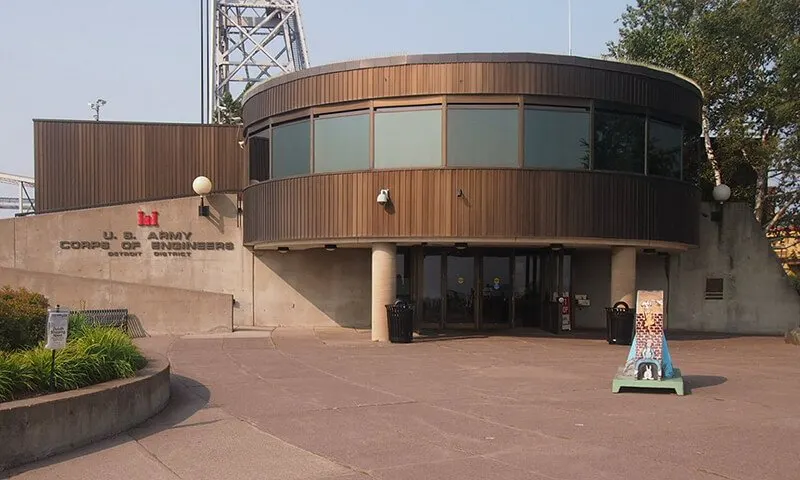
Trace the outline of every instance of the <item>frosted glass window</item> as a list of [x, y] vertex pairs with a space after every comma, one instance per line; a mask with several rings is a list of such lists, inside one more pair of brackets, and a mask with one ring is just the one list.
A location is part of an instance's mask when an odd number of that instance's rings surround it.
[[314, 122], [314, 172], [328, 172], [362, 170], [369, 169], [369, 116], [368, 112], [344, 114], [318, 117]]
[[519, 115], [517, 108], [470, 108], [450, 106], [448, 110], [447, 127], [447, 165], [452, 166], [462, 166], [513, 167], [518, 165], [519, 151]]
[[375, 127], [374, 134], [375, 142], [374, 168], [438, 167], [442, 165], [442, 116], [441, 107], [425, 109], [408, 109], [402, 108], [381, 110], [375, 111]]
[[307, 119], [302, 121], [277, 126], [272, 129], [272, 173], [271, 178], [276, 179], [296, 175], [302, 175], [310, 173], [310, 146], [311, 142], [310, 129], [310, 123]]

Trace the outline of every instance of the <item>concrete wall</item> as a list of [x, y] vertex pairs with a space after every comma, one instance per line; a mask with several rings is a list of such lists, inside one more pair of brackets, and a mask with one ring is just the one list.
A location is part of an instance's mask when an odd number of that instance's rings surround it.
[[[578, 250], [573, 255], [574, 268], [573, 273], [573, 293], [577, 295], [583, 294], [588, 296], [592, 305], [588, 307], [581, 307], [575, 306], [575, 324], [577, 328], [605, 328], [605, 308], [610, 306], [610, 285], [611, 255], [610, 250]], [[636, 290], [663, 290], [668, 293], [667, 277], [665, 267], [665, 257], [658, 255], [650, 255], [638, 254], [636, 264]]]
[[149, 357], [147, 366], [139, 372], [137, 377], [108, 382], [76, 390], [0, 404], [0, 446], [0, 472], [16, 466], [73, 449], [119, 433], [141, 423], [162, 410], [170, 398], [170, 372], [168, 363], [164, 358]]
[[[241, 228], [237, 224], [236, 195], [213, 195], [209, 198], [211, 217], [200, 217], [197, 213], [199, 198], [187, 198], [73, 211], [0, 220], [0, 266], [36, 272], [55, 273], [78, 277], [227, 294], [233, 295], [237, 302], [234, 311], [236, 324], [252, 325], [252, 254], [241, 245]], [[189, 232], [193, 241], [233, 244], [233, 250], [192, 251], [189, 257], [157, 257], [148, 236], [166, 234]], [[108, 241], [110, 249], [64, 249], [59, 246], [62, 241], [92, 242], [101, 243], [105, 241], [104, 235], [116, 237]], [[122, 251], [125, 232], [129, 232], [142, 246], [136, 250], [142, 254], [136, 257], [110, 256]], [[147, 213], [156, 210], [159, 214], [159, 227], [137, 227], [137, 212], [140, 208]]]
[[[669, 324], [671, 328], [715, 332], [770, 334], [781, 334], [800, 322], [800, 297], [789, 282], [778, 259], [746, 204], [726, 204], [721, 223], [710, 221], [711, 205], [705, 204], [701, 221], [701, 244], [699, 248], [682, 254], [672, 261], [670, 284], [671, 307]], [[708, 277], [724, 278], [724, 300], [704, 300], [705, 282]]]
[[356, 249], [342, 248], [331, 252], [321, 249], [294, 251], [284, 254], [273, 251], [259, 251], [255, 257], [254, 272], [254, 296], [256, 325], [293, 325], [314, 326], [337, 325], [351, 327], [370, 328], [371, 290], [371, 258], [369, 249]]
[[228, 294], [196, 291], [167, 287], [120, 282], [6, 268], [0, 267], [0, 284], [26, 288], [44, 294], [53, 306], [57, 304], [72, 310], [86, 308], [94, 309], [115, 308], [127, 308], [130, 314], [136, 317], [148, 334], [181, 334], [232, 331], [232, 296]]
[[[197, 216], [198, 198], [187, 198], [40, 215], [0, 220], [0, 266], [12, 269], [0, 277], [0, 284], [14, 283], [41, 291], [54, 303], [75, 307], [85, 304], [87, 308], [122, 307], [137, 315], [148, 333], [200, 333], [231, 327], [231, 295], [234, 299], [233, 324], [239, 326], [273, 326], [277, 325], [370, 327], [370, 253], [368, 249], [300, 250], [281, 255], [274, 251], [253, 253], [241, 245], [241, 226], [237, 224], [236, 195], [210, 196], [211, 216], [207, 218]], [[189, 257], [158, 257], [148, 237], [162, 233], [191, 232], [190, 240], [232, 244], [233, 250], [192, 251]], [[159, 227], [137, 227], [137, 213], [140, 208], [146, 213], [158, 211]], [[118, 256], [127, 233], [141, 243], [138, 256]], [[61, 248], [61, 241], [96, 242], [95, 248]], [[106, 241], [110, 244], [106, 250], [101, 244]]]

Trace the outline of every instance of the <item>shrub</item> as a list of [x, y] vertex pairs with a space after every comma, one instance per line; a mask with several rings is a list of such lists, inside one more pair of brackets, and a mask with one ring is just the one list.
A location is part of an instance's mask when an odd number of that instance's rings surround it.
[[49, 305], [47, 298], [38, 293], [32, 292], [24, 288], [16, 289], [6, 286], [0, 289], [0, 350], [9, 351], [31, 348], [44, 339], [47, 316], [47, 309]]
[[76, 338], [82, 336], [85, 328], [90, 327], [92, 323], [86, 315], [82, 313], [70, 313], [68, 321], [68, 333], [67, 338], [70, 339]]
[[0, 401], [10, 398], [12, 393], [19, 392], [29, 391], [33, 389], [34, 385], [32, 372], [25, 368], [23, 362], [20, 361], [19, 354], [11, 354], [0, 352]]
[[793, 287], [799, 292], [800, 292], [800, 277], [793, 273], [791, 273], [787, 275]]
[[[54, 374], [55, 387], [57, 391], [70, 390], [114, 379], [134, 376], [136, 371], [145, 365], [146, 361], [128, 335], [117, 328], [80, 324], [80, 319], [76, 324], [75, 337], [69, 336], [67, 346], [56, 352]], [[50, 387], [51, 352], [40, 345], [33, 349], [0, 356], [0, 401], [4, 401], [16, 394], [32, 391], [48, 391]]]

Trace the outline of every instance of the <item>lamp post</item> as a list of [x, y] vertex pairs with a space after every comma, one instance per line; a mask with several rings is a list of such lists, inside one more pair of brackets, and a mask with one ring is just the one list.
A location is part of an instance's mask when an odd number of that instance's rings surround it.
[[204, 204], [204, 198], [212, 191], [212, 182], [206, 176], [197, 176], [192, 183], [192, 187], [195, 193], [201, 197], [200, 205], [198, 211], [199, 216], [209, 216], [209, 207]]
[[93, 117], [95, 121], [99, 121], [100, 119], [100, 108], [106, 104], [108, 102], [101, 98], [99, 98], [94, 102], [90, 102], [89, 105], [91, 109], [95, 111]]

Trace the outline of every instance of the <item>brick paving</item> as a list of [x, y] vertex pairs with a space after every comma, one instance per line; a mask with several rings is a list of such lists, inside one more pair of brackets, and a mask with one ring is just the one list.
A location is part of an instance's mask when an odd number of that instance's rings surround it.
[[187, 479], [415, 479], [609, 479], [614, 478], [685, 479], [789, 479], [800, 473], [800, 362], [800, 348], [785, 344], [782, 338], [756, 337], [713, 338], [701, 336], [670, 339], [670, 348], [676, 366], [683, 371], [690, 393], [682, 397], [667, 393], [611, 393], [611, 380], [627, 356], [627, 347], [608, 345], [604, 340], [580, 337], [473, 335], [418, 339], [412, 344], [377, 344], [369, 341], [369, 332], [330, 328], [322, 329], [286, 329], [189, 338], [152, 337], [141, 341], [147, 350], [164, 352], [173, 364], [173, 398], [166, 410], [145, 424], [115, 438], [16, 470], [10, 478]]

